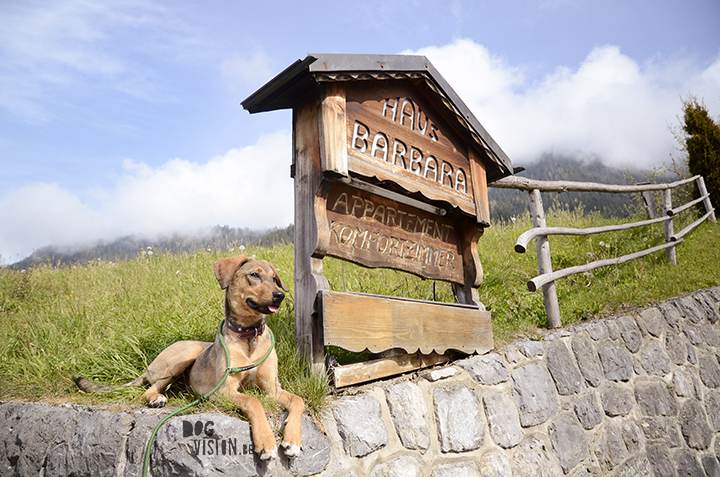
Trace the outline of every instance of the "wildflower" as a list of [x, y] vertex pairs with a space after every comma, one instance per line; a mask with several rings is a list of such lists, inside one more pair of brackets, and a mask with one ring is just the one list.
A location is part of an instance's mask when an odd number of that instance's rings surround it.
[[245, 250], [245, 246], [244, 245], [240, 245], [239, 249], [240, 251], [244, 251]]
[[605, 243], [604, 241], [600, 241], [599, 244], [599, 246], [603, 247], [604, 245], [605, 247]]
[[587, 259], [592, 259], [593, 257], [593, 256], [592, 252], [587, 252], [586, 255]]

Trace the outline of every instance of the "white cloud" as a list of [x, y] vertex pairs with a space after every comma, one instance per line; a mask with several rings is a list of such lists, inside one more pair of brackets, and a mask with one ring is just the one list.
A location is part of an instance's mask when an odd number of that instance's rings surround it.
[[251, 58], [238, 56], [225, 61], [221, 65], [221, 71], [223, 79], [232, 92], [239, 94], [247, 95], [247, 86], [255, 88], [260, 86], [273, 77], [277, 72], [271, 66], [271, 58], [262, 50], [257, 50]]
[[146, 100], [157, 100], [165, 90], [158, 85], [157, 64], [179, 55], [196, 41], [191, 28], [178, 19], [177, 13], [181, 8], [165, 8], [156, 4], [135, 0], [114, 3], [95, 0], [58, 0], [45, 2], [0, 2], [0, 15], [3, 19], [3, 27], [0, 31], [0, 61], [3, 66], [0, 76], [0, 107], [27, 121], [41, 123], [49, 119], [54, 113], [52, 103], [66, 103], [71, 95], [103, 88]]
[[291, 144], [290, 134], [285, 131], [261, 137], [255, 145], [229, 151], [202, 164], [175, 158], [156, 168], [127, 159], [123, 165], [124, 173], [118, 180], [114, 190], [103, 193], [103, 198], [93, 203], [84, 202], [75, 194], [55, 184], [30, 184], [0, 197], [0, 253], [7, 263], [21, 259], [36, 249], [45, 245], [68, 246], [130, 234], [149, 236], [179, 232], [194, 232], [200, 228], [222, 225], [260, 229], [291, 224], [294, 219], [293, 183], [289, 175]]
[[711, 110], [717, 110], [720, 105], [720, 55], [707, 67], [694, 66], [689, 60], [655, 58], [642, 66], [622, 53], [618, 47], [610, 45], [594, 48], [579, 66], [560, 66], [539, 82], [528, 84], [523, 73], [524, 65], [512, 66], [505, 59], [494, 56], [483, 46], [468, 40], [459, 40], [446, 46], [425, 48], [409, 53], [425, 55], [443, 75], [492, 136], [515, 163], [527, 163], [550, 151], [573, 152], [596, 155], [608, 163], [618, 166], [652, 167], [667, 161], [676, 144], [667, 126], [675, 123], [681, 108], [680, 98], [691, 92], [704, 99]]

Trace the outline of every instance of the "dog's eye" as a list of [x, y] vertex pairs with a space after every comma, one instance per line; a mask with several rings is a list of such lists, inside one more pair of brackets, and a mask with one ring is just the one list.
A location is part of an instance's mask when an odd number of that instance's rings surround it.
[[251, 272], [253, 273], [250, 273], [250, 277], [257, 279], [259, 279], [261, 278], [259, 274], [260, 273], [255, 272]]

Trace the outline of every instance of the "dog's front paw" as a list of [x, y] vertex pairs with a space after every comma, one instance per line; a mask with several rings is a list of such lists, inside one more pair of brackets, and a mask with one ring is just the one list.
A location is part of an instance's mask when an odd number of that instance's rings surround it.
[[263, 449], [260, 454], [260, 459], [263, 460], [268, 460], [277, 458], [277, 448], [278, 447], [274, 446], [271, 448], [267, 449]]
[[167, 402], [167, 398], [163, 395], [159, 394], [156, 398], [151, 401], [148, 402], [148, 407], [155, 408], [161, 408], [165, 406]]
[[295, 457], [299, 456], [301, 451], [301, 447], [299, 445], [288, 443], [290, 442], [284, 442], [281, 444], [284, 450], [284, 454], [288, 457]]

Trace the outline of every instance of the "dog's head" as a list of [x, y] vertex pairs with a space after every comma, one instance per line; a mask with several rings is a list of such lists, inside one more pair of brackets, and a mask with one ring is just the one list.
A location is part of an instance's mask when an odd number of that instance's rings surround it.
[[284, 292], [289, 290], [278, 274], [273, 265], [266, 261], [254, 259], [239, 255], [218, 260], [214, 264], [215, 275], [222, 289], [226, 291], [225, 297], [226, 317], [236, 321], [235, 325], [246, 327], [253, 327], [263, 320], [266, 315], [276, 312], [285, 296]]

